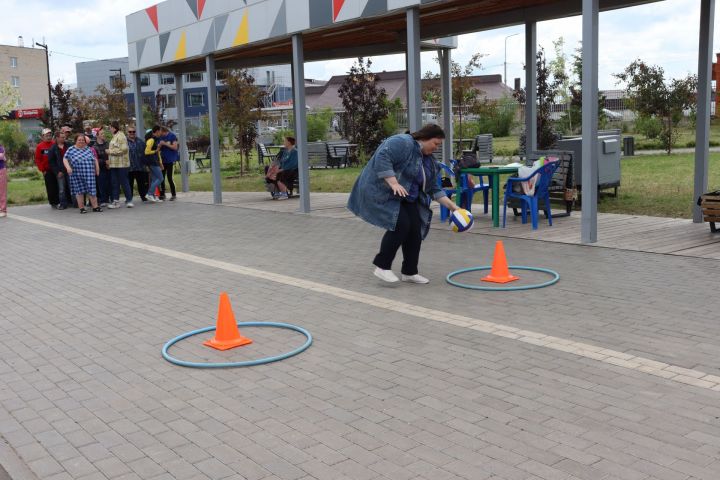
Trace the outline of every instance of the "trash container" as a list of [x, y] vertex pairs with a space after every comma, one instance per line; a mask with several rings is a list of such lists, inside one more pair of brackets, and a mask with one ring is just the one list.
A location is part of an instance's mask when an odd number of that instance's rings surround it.
[[628, 136], [623, 138], [623, 148], [624, 156], [634, 156], [634, 137], [632, 136]]

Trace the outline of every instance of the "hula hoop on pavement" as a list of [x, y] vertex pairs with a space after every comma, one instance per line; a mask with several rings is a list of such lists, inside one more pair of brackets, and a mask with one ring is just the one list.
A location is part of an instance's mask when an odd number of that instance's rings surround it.
[[228, 368], [254, 366], [266, 364], [282, 360], [298, 354], [304, 351], [311, 345], [313, 340], [310, 332], [303, 328], [292, 324], [272, 322], [243, 322], [236, 324], [240, 327], [270, 327], [287, 329], [302, 333], [306, 338], [305, 343], [299, 347], [289, 352], [280, 355], [245, 361], [235, 362], [191, 362], [178, 359], [172, 356], [168, 353], [168, 349], [178, 342], [182, 340], [198, 334], [216, 330], [214, 326], [195, 330], [182, 334], [168, 341], [162, 348], [162, 356], [169, 362], [181, 366], [193, 368]]
[[536, 267], [518, 266], [508, 266], [510, 270], [518, 270], [535, 271], [550, 274], [553, 278], [545, 282], [537, 284], [499, 287], [495, 287], [463, 283], [453, 280], [454, 276], [473, 271], [489, 270], [493, 267], [489, 266], [472, 267], [454, 271], [447, 275], [446, 280], [449, 284], [462, 288], [487, 291], [514, 291], [535, 289], [549, 286], [559, 282], [560, 276], [556, 271], [548, 269]]

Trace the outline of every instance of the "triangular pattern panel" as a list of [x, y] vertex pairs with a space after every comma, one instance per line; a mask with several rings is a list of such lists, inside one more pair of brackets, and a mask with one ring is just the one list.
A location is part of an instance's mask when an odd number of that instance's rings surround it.
[[361, 0], [344, 0], [344, 1], [340, 9], [336, 12], [334, 12], [335, 16], [334, 21], [335, 23], [359, 17], [361, 12]]
[[[160, 46], [160, 36], [156, 35], [146, 39], [145, 47], [143, 50], [142, 57], [138, 59], [139, 68], [145, 68], [160, 64], [161, 63]], [[131, 64], [130, 69], [134, 70]], [[167, 34], [168, 38], [169, 34]]]
[[310, 5], [309, 7], [310, 0], [290, 0], [291, 4], [287, 6], [287, 33], [293, 33], [310, 28]]
[[193, 10], [189, 5], [187, 0], [168, 0], [158, 5], [159, 30], [161, 33], [185, 27], [198, 21]]
[[368, 17], [383, 14], [387, 12], [388, 8], [388, 0], [361, 0], [361, 17]]
[[150, 36], [157, 35], [157, 31], [145, 10], [136, 12], [126, 17], [126, 26], [128, 43], [132, 43]]

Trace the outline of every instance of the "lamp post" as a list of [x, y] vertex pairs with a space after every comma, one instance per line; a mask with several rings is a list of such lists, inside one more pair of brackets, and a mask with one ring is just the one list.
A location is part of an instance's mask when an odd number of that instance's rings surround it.
[[515, 33], [505, 37], [505, 44], [504, 65], [504, 71], [503, 82], [506, 86], [507, 84], [507, 39], [512, 37], [515, 36], [519, 35], [519, 33]]
[[46, 57], [47, 77], [48, 83], [49, 105], [49, 110], [50, 126], [54, 131], [54, 116], [52, 98], [52, 87], [50, 78], [49, 67], [49, 55], [48, 48], [47, 44], [42, 44], [37, 42], [34, 44], [44, 49], [46, 53]]

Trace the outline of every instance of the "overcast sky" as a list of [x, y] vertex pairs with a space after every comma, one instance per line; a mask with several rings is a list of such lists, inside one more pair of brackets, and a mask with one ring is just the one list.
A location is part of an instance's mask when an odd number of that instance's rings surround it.
[[[3, 0], [5, 18], [0, 34], [0, 44], [16, 45], [18, 36], [24, 36], [25, 47], [34, 41], [47, 43], [50, 51], [50, 74], [53, 82], [60, 79], [67, 83], [76, 83], [75, 62], [127, 56], [125, 16], [154, 4], [154, 0], [105, 0], [85, 1]], [[612, 75], [621, 71], [636, 58], [662, 66], [670, 77], [681, 77], [697, 71], [699, 0], [666, 0], [656, 3], [600, 14], [600, 57], [599, 80], [601, 89], [618, 88]], [[458, 49], [453, 52], [453, 58], [463, 65], [476, 52], [487, 54], [483, 61], [483, 69], [477, 74], [503, 74], [504, 46], [507, 36], [520, 33], [507, 39], [507, 62], [508, 82], [511, 86], [513, 77], [523, 77], [524, 47], [524, 26], [517, 26], [492, 31], [460, 36]], [[561, 36], [565, 39], [565, 51], [569, 56], [579, 44], [581, 33], [580, 16], [559, 20], [539, 23], [537, 29], [538, 43], [553, 57], [552, 41]], [[333, 75], [346, 73], [353, 59], [306, 63], [305, 73], [308, 78], [327, 79]], [[402, 56], [373, 57], [374, 71], [395, 70], [405, 62]], [[422, 55], [422, 71], [437, 70], [437, 65], [430, 52]], [[717, 18], [716, 14], [714, 52], [720, 52], [720, 33]]]

